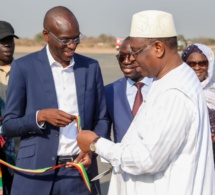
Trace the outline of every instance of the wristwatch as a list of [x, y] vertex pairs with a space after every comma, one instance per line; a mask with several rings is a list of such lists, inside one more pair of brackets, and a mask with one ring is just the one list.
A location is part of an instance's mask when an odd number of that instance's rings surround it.
[[90, 150], [93, 152], [95, 152], [96, 148], [96, 143], [98, 140], [98, 139], [102, 138], [99, 136], [95, 138], [90, 145]]

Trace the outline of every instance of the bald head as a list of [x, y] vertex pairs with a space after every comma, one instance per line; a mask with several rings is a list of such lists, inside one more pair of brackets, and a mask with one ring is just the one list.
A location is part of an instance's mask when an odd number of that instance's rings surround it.
[[[56, 6], [46, 12], [44, 19], [44, 24], [43, 35], [45, 40], [48, 44], [50, 52], [55, 60], [61, 64], [64, 67], [68, 66], [80, 41], [78, 42], [73, 41], [79, 39], [80, 39], [80, 34], [79, 25], [77, 20], [75, 16], [68, 8], [61, 6]], [[67, 45], [67, 43], [69, 39], [69, 43]]]
[[79, 28], [79, 25], [77, 20], [74, 14], [68, 8], [61, 6], [57, 6], [47, 11], [46, 15], [45, 15], [43, 23], [44, 29], [51, 30], [52, 30], [53, 27], [63, 28], [63, 27], [66, 23], [74, 26], [74, 28]]

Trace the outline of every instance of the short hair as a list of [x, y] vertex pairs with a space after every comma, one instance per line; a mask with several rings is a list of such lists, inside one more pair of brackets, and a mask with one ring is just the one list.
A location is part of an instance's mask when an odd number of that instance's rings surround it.
[[147, 38], [148, 41], [151, 42], [159, 41], [164, 43], [165, 45], [171, 49], [177, 48], [177, 38], [175, 35], [174, 37], [160, 38]]

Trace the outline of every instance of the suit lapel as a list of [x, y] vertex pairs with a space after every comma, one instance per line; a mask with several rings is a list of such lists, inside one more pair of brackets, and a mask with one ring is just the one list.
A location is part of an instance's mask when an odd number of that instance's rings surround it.
[[50, 104], [51, 105], [46, 105], [54, 108], [58, 108], [57, 98], [56, 93], [53, 76], [52, 73], [50, 65], [48, 59], [46, 51], [46, 50], [45, 46], [38, 54], [38, 57], [36, 63], [35, 61], [35, 66], [36, 72], [42, 83], [42, 86], [40, 87], [44, 87], [46, 93], [45, 95], [48, 100], [48, 101]]
[[126, 78], [124, 78], [119, 81], [118, 85], [116, 85], [115, 90], [118, 93], [115, 93], [117, 97], [115, 98], [119, 100], [120, 101], [116, 104], [122, 105], [120, 107], [124, 113], [126, 115], [132, 120], [133, 120], [133, 116], [131, 110], [126, 94], [127, 81]]
[[84, 106], [85, 90], [86, 70], [84, 66], [84, 63], [75, 53], [74, 57], [75, 63], [74, 67], [74, 71], [76, 86], [77, 98], [78, 104], [79, 114], [82, 120], [81, 123], [83, 127], [85, 121], [84, 120]]

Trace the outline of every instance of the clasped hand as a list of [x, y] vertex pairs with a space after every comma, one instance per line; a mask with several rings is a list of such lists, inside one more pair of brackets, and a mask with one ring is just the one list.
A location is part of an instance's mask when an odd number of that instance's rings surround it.
[[74, 163], [80, 163], [85, 167], [89, 167], [91, 165], [92, 159], [92, 153], [88, 153], [80, 152], [80, 153], [76, 159], [75, 158], [74, 162], [67, 162], [66, 164], [66, 168], [74, 167], [73, 164]]
[[[61, 110], [53, 108], [49, 108], [47, 109], [39, 110], [37, 118], [38, 123], [42, 123], [47, 122], [55, 126], [60, 127], [65, 127], [76, 119], [76, 116], [74, 115], [69, 114]], [[79, 146], [82, 151], [79, 155], [74, 161], [75, 162], [68, 162], [66, 165], [67, 168], [72, 167], [73, 167], [73, 163], [82, 163], [84, 167], [89, 167], [92, 161], [92, 154], [90, 151], [89, 146], [92, 141], [97, 135], [91, 131], [81, 131], [80, 134], [84, 134], [77, 139], [78, 143]]]
[[39, 111], [38, 113], [37, 120], [39, 124], [45, 122], [47, 122], [55, 126], [60, 127], [64, 127], [66, 126], [75, 120], [75, 116], [67, 113], [61, 110], [53, 108], [47, 108], [49, 109], [44, 109]]

